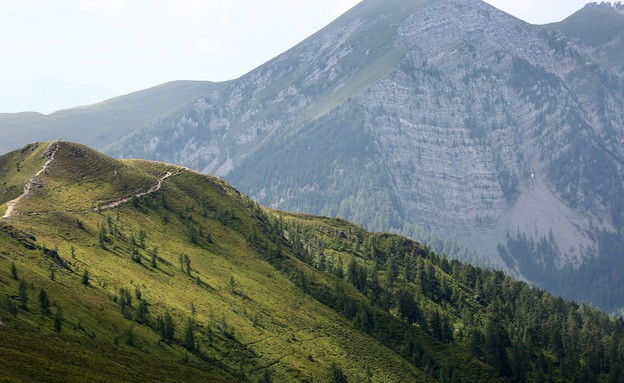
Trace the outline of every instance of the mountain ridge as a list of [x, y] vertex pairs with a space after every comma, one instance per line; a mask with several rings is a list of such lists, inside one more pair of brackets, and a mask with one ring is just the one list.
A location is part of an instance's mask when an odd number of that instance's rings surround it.
[[624, 49], [624, 27], [622, 27], [624, 16], [622, 2], [602, 2], [600, 3], [588, 3], [585, 7], [559, 23], [549, 24], [553, 28], [559, 30], [571, 40], [578, 44], [596, 60], [621, 77], [624, 73], [624, 68], [621, 64], [622, 56]]
[[[0, 220], [0, 355], [4, 378], [19, 381], [107, 381], [169, 381], [206, 380], [220, 382], [294, 381], [465, 382], [568, 380], [578, 379], [623, 381], [624, 323], [590, 307], [568, 302], [497, 272], [486, 271], [440, 257], [411, 239], [387, 233], [372, 233], [344, 220], [265, 209], [219, 179], [169, 164], [140, 160], [114, 160], [77, 143], [57, 141], [33, 144], [0, 157], [0, 177], [12, 183], [40, 172], [41, 190], [22, 198], [16, 205], [19, 213]], [[93, 182], [75, 183], [76, 171], [84, 178], [101, 180], [100, 188], [114, 190], [117, 201], [132, 193], [134, 197], [114, 207], [98, 206], [99, 193], [84, 193]], [[83, 192], [92, 209], [77, 212], [76, 202], [66, 198], [49, 211], [38, 208], [59, 193]], [[21, 157], [23, 168], [5, 167]]]
[[[79, 337], [82, 330], [97, 343], [103, 342], [103, 348], [108, 350], [112, 344], [111, 336], [117, 336], [116, 346], [119, 338], [128, 336], [119, 330], [119, 326], [130, 326], [136, 339], [132, 344], [126, 339], [128, 349], [124, 347], [123, 353], [132, 354], [133, 344], [149, 350], [162, 363], [177, 365], [187, 375], [199, 379], [203, 369], [206, 378], [222, 381], [238, 381], [245, 378], [236, 377], [238, 357], [232, 357], [225, 365], [217, 360], [210, 360], [209, 354], [199, 354], [193, 345], [186, 344], [187, 353], [185, 357], [184, 348], [176, 344], [171, 350], [160, 350], [148, 345], [149, 333], [144, 321], [134, 317], [138, 303], [133, 304], [132, 312], [122, 313], [126, 317], [130, 316], [131, 321], [124, 325], [111, 319], [116, 311], [117, 299], [126, 299], [116, 295], [116, 286], [132, 285], [136, 283], [135, 289], [142, 291], [142, 297], [137, 298], [139, 303], [149, 299], [152, 315], [163, 308], [162, 294], [172, 288], [176, 293], [173, 297], [178, 303], [168, 306], [181, 328], [184, 321], [179, 318], [179, 311], [188, 313], [189, 319], [194, 306], [201, 310], [201, 314], [192, 313], [215, 323], [214, 334], [209, 336], [214, 338], [206, 348], [216, 347], [212, 353], [227, 361], [229, 351], [241, 354], [240, 358], [249, 358], [247, 363], [256, 363], [247, 348], [259, 346], [238, 345], [230, 339], [239, 339], [242, 335], [236, 335], [224, 325], [239, 329], [248, 326], [251, 313], [231, 312], [227, 305], [255, 312], [253, 331], [267, 332], [266, 327], [276, 326], [283, 329], [286, 319], [280, 314], [267, 314], [278, 309], [277, 305], [264, 303], [268, 297], [258, 300], [267, 289], [258, 284], [263, 283], [279, 291], [282, 286], [269, 281], [275, 278], [285, 284], [288, 279], [275, 274], [256, 256], [246, 259], [251, 253], [243, 244], [247, 240], [238, 232], [249, 225], [248, 218], [236, 218], [243, 208], [240, 194], [218, 179], [166, 164], [138, 160], [121, 162], [105, 157], [79, 144], [58, 141], [44, 144], [30, 144], [27, 150], [14, 152], [38, 159], [38, 170], [48, 170], [41, 172], [41, 191], [27, 196], [18, 203], [17, 209], [19, 213], [1, 220], [0, 235], [10, 235], [4, 238], [0, 247], [0, 261], [4, 266], [8, 257], [13, 258], [8, 251], [13, 243], [12, 238], [18, 239], [14, 254], [22, 254], [27, 248], [34, 249], [37, 253], [15, 258], [13, 265], [17, 262], [19, 275], [46, 286], [46, 290], [53, 291], [78, 280], [80, 273], [88, 271], [90, 276], [89, 288], [77, 288], [73, 296], [76, 302], [67, 301], [56, 294], [55, 298], [64, 309], [66, 331]], [[316, 344], [314, 337], [307, 339], [308, 334], [321, 336], [311, 323], [317, 315], [308, 313], [309, 319], [303, 319], [303, 312], [297, 313], [300, 305], [306, 307], [310, 304], [309, 299], [296, 294], [297, 303], [286, 300], [282, 304], [294, 305], [286, 308], [291, 320], [303, 326], [297, 329], [298, 336], [304, 337], [309, 345]], [[10, 326], [11, 333], [20, 338], [23, 346], [30, 343], [17, 332], [23, 317], [29, 318], [24, 324], [31, 320], [37, 320], [35, 307], [16, 316], [5, 316], [12, 308], [12, 299], [0, 306], [0, 321]], [[87, 172], [78, 178], [98, 178], [104, 180], [104, 184], [98, 183], [98, 190], [117, 190], [116, 194], [105, 193], [111, 198], [124, 203], [115, 206], [99, 204], [101, 194], [83, 193], [90, 189], [89, 182], [76, 183], [73, 177], [75, 170]], [[291, 338], [289, 334], [284, 340], [264, 341], [261, 336], [253, 341], [264, 344], [265, 351], [259, 360], [266, 360], [269, 367], [284, 358], [288, 358], [290, 353], [285, 351], [283, 356], [273, 362], [270, 355], [281, 352], [284, 347], [288, 348], [286, 340]], [[79, 210], [85, 202], [68, 199], [56, 204], [54, 210], [40, 209], [41, 204], [46, 205], [46, 200], [55, 194], [54, 189], [65, 194], [81, 192], [91, 208], [87, 210]], [[99, 311], [106, 309], [103, 322], [83, 313], [72, 306], [76, 304], [93, 307], [77, 294], [84, 294], [103, 306]], [[393, 360], [405, 372], [390, 372], [397, 379], [411, 381], [410, 374], [423, 377], [417, 380], [427, 381], [426, 377], [399, 359]], [[145, 381], [157, 377], [152, 373], [130, 367], [133, 373], [124, 377], [114, 369], [116, 378], [122, 381], [140, 380]], [[205, 207], [204, 214], [220, 218], [221, 223], [215, 218], [191, 218], [192, 211], [186, 211], [183, 204], [193, 200]], [[223, 288], [216, 281], [222, 278], [224, 284], [222, 293], [216, 293], [215, 297], [224, 293], [232, 297], [209, 309], [205, 299]], [[167, 220], [179, 220], [170, 214], [177, 210], [186, 223], [179, 230], [163, 221], [168, 214]], [[192, 259], [192, 270], [190, 260], [183, 270], [176, 272], [177, 255], [183, 250], [187, 259]], [[276, 377], [280, 376], [289, 381], [294, 381], [292, 373], [280, 368], [272, 368]], [[259, 376], [268, 367], [246, 365], [246, 373]], [[46, 282], [49, 264], [47, 260], [59, 260], [58, 266], [54, 266], [52, 282]], [[33, 370], [40, 373], [46, 371], [49, 376], [56, 376], [52, 371], [68, 371], [62, 367], [52, 368], [48, 366], [42, 370]], [[321, 310], [319, 315], [326, 315], [340, 323], [340, 318], [316, 305], [315, 311]], [[236, 287], [231, 286], [232, 292], [228, 293], [226, 286], [231, 275], [236, 275]], [[179, 381], [174, 372], [164, 374], [165, 381]], [[1, 356], [5, 350], [13, 350], [3, 335]], [[253, 277], [261, 279], [257, 282], [244, 274], [253, 267], [265, 271], [251, 271]], [[191, 360], [189, 369], [178, 361], [180, 356]], [[392, 353], [384, 350], [383, 346], [370, 346], [382, 355]], [[194, 241], [189, 242], [187, 230], [197, 230]], [[342, 328], [351, 337], [362, 340], [360, 336], [347, 328]], [[221, 318], [219, 323], [212, 310], [229, 314]], [[157, 205], [162, 205], [163, 218], [153, 211]], [[309, 356], [299, 349], [297, 358], [304, 360]], [[23, 366], [13, 364], [12, 373], [23, 370]], [[139, 169], [147, 173], [132, 182]], [[168, 234], [162, 233], [164, 241], [158, 239], [160, 231], [168, 227]], [[149, 365], [145, 358], [134, 352], [134, 357]], [[90, 159], [106, 162], [97, 168]], [[386, 372], [379, 370], [378, 378], [385, 380]], [[55, 348], [46, 340], [44, 350]], [[157, 330], [156, 318], [152, 316], [151, 324]], [[100, 374], [100, 379], [105, 379], [109, 368], [103, 370], [104, 375]], [[226, 225], [232, 229], [225, 230], [213, 227]], [[94, 327], [96, 322], [106, 330], [98, 330]], [[166, 171], [173, 168], [179, 172], [175, 175]], [[164, 225], [162, 229], [154, 232], [154, 226]], [[68, 377], [64, 375], [53, 380], [58, 381], [64, 380]], [[335, 340], [321, 342], [327, 345], [333, 345]], [[157, 179], [162, 188], [152, 186]], [[54, 245], [54, 250], [50, 249], [43, 241]], [[3, 285], [3, 293], [8, 285], [9, 277]], [[55, 153], [54, 157], [41, 154], [46, 152]], [[204, 237], [207, 230], [212, 234], [211, 238]], [[51, 160], [43, 166], [40, 159]], [[306, 361], [310, 367], [319, 362]], [[245, 255], [233, 256], [233, 250]], [[324, 356], [315, 354], [318, 360], [324, 360]], [[204, 298], [199, 301], [197, 293], [203, 294]], [[317, 374], [321, 375], [326, 373], [316, 368]], [[251, 229], [244, 229], [243, 234], [251, 233]], [[180, 246], [180, 240], [191, 247]], [[54, 235], [54, 229], [61, 232], [59, 236]], [[74, 348], [74, 340], [66, 339]], [[20, 360], [29, 360], [26, 353]], [[270, 299], [277, 297], [274, 289]], [[39, 355], [37, 351], [31, 350], [31, 355]], [[157, 262], [156, 266], [148, 266], [150, 262]], [[150, 254], [157, 254], [155, 258], [149, 259]], [[260, 323], [271, 317], [271, 322]], [[3, 179], [12, 179], [3, 173]], [[156, 371], [167, 372], [154, 366]], [[68, 372], [72, 379], [79, 378]], [[134, 196], [127, 200], [128, 192]], [[164, 173], [172, 175], [156, 177]], [[150, 249], [156, 242], [160, 245]], [[128, 209], [135, 212], [127, 215]], [[323, 363], [328, 369], [330, 363]], [[151, 181], [148, 185], [144, 177]], [[212, 366], [222, 366], [215, 370]], [[25, 166], [20, 172], [27, 171]], [[227, 345], [226, 350], [219, 350]], [[5, 281], [3, 272], [1, 280]], [[184, 295], [180, 289], [187, 291]], [[11, 172], [19, 173], [12, 168]], [[254, 287], [249, 287], [250, 282]]]
[[[422, 228], [437, 233], [436, 246], [454, 256], [458, 245], [439, 244], [450, 239], [467, 245], [475, 253], [486, 254], [492, 262], [511, 269], [558, 294], [593, 303], [614, 311], [623, 305], [624, 285], [612, 276], [603, 285], [583, 284], [579, 281], [598, 281], [620, 262], [616, 249], [623, 222], [623, 122], [624, 87], [622, 77], [588, 46], [584, 46], [552, 26], [532, 26], [479, 1], [431, 1], [366, 1], [289, 51], [236, 80], [217, 86], [192, 102], [190, 107], [154, 120], [108, 147], [106, 152], [119, 158], [138, 157], [172, 162], [221, 176], [263, 204], [276, 208], [350, 218], [370, 229], [420, 234]], [[607, 299], [606, 286], [622, 293]], [[568, 287], [565, 281], [573, 279], [582, 286]], [[560, 275], [556, 283], [547, 275]]]
[[[93, 104], [60, 110], [47, 115], [35, 112], [9, 113], [0, 113], [0, 133], [4, 138], [0, 144], [0, 152], [5, 152], [38, 140], [54, 140], [60, 138], [68, 138], [102, 149], [138, 129], [142, 128], [183, 108], [198, 97], [221, 84], [204, 81], [171, 81], [157, 86], [116, 97]], [[106, 126], [105, 130], [101, 129], [102, 125]]]

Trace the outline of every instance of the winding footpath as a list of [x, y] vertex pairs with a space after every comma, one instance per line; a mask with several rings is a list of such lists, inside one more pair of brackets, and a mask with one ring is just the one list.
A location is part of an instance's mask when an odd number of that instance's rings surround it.
[[[37, 177], [43, 174], [47, 174], [48, 168], [50, 164], [53, 160], [59, 146], [57, 140], [48, 146], [45, 153], [50, 153], [48, 158], [39, 172], [28, 180], [24, 187], [24, 193], [15, 199], [7, 202], [7, 210], [1, 219], [7, 219], [12, 216], [17, 215], [15, 207], [21, 199], [29, 195], [33, 186], [37, 181]], [[145, 191], [130, 196], [122, 197], [113, 201], [88, 210], [80, 211], [65, 211], [63, 212], [80, 213], [96, 212], [117, 207], [132, 200], [132, 198], [136, 197], [138, 198], [158, 191], [161, 189], [163, 181], [171, 177], [180, 173], [180, 169], [174, 170], [169, 170], [162, 176], [158, 178], [158, 182], [156, 184]], [[40, 212], [31, 214], [51, 213], [49, 212]]]
[[49, 144], [48, 149], [47, 147], [45, 153], [50, 153], [41, 170], [38, 171], [35, 176], [31, 177], [26, 183], [24, 187], [24, 192], [17, 198], [7, 202], [7, 210], [1, 219], [6, 219], [10, 217], [15, 214], [15, 207], [18, 202], [29, 194], [34, 183], [36, 178], [42, 174], [47, 174], [48, 168], [50, 164], [54, 159], [54, 157], [59, 147], [59, 143], [60, 142], [56, 141]]
[[149, 188], [147, 191], [139, 193], [129, 197], [123, 197], [112, 202], [105, 204], [101, 205], [97, 208], [92, 209], [87, 211], [99, 211], [114, 208], [124, 203], [130, 202], [132, 198], [136, 197], [138, 198], [158, 191], [161, 187], [163, 181], [170, 177], [179, 173], [179, 171], [174, 172], [172, 171], [167, 171], [163, 176], [159, 178], [157, 184]]

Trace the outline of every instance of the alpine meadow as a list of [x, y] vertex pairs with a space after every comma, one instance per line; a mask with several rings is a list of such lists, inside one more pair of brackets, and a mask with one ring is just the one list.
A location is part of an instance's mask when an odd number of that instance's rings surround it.
[[488, 271], [439, 256], [415, 242], [397, 235], [371, 233], [346, 221], [266, 209], [218, 179], [169, 164], [137, 160], [118, 161], [78, 144], [58, 141], [32, 144], [0, 157], [0, 170], [7, 193], [3, 194], [4, 217], [0, 225], [0, 286], [2, 290], [0, 348], [4, 379], [10, 381], [243, 381], [491, 382], [496, 381], [623, 381], [624, 320], [611, 318], [595, 308], [566, 301], [497, 272]]

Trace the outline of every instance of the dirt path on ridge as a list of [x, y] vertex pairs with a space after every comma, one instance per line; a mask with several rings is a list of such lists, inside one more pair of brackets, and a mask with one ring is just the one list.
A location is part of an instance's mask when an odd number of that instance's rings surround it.
[[[95, 212], [114, 208], [131, 201], [135, 197], [140, 197], [151, 194], [160, 190], [162, 186], [163, 181], [171, 177], [180, 173], [180, 169], [168, 170], [163, 176], [159, 177], [157, 183], [145, 191], [134, 194], [130, 196], [126, 196], [88, 210], [78, 211], [73, 211], [69, 210], [63, 211], [53, 211], [30, 213], [30, 215], [37, 215], [47, 213], [59, 212], [78, 213], [82, 213]], [[17, 215], [17, 211], [15, 207], [20, 200], [28, 195], [33, 187], [37, 182], [37, 177], [44, 173], [47, 174], [48, 167], [53, 160], [58, 148], [58, 140], [49, 145], [46, 151], [50, 153], [48, 158], [44, 164], [41, 170], [39, 170], [35, 176], [29, 178], [24, 187], [24, 193], [15, 199], [7, 202], [7, 209], [4, 215], [1, 219], [7, 219], [12, 216]]]
[[139, 198], [140, 197], [156, 192], [161, 189], [163, 181], [170, 177], [174, 175], [179, 174], [179, 171], [174, 172], [169, 169], [163, 176], [159, 178], [157, 183], [146, 191], [138, 193], [132, 196], [123, 197], [116, 200], [112, 202], [107, 203], [93, 209], [84, 212], [95, 211], [99, 211], [114, 208], [130, 201], [135, 197]]
[[54, 159], [54, 157], [59, 147], [59, 141], [51, 142], [46, 149], [46, 153], [50, 153], [48, 158], [45, 162], [42, 168], [34, 176], [30, 177], [24, 186], [24, 192], [18, 197], [8, 202], [7, 203], [7, 210], [1, 219], [6, 219], [17, 213], [15, 207], [22, 198], [27, 196], [30, 192], [33, 186], [37, 182], [36, 178], [42, 174], [47, 173], [48, 168], [51, 163]]

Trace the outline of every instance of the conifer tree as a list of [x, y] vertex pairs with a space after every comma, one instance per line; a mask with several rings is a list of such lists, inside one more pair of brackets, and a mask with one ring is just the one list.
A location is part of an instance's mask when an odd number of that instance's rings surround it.
[[237, 283], [236, 282], [232, 274], [228, 282], [228, 291], [231, 293], [235, 293]]
[[370, 279], [371, 281], [369, 287], [369, 298], [372, 305], [376, 305], [379, 304], [380, 297], [382, 290], [379, 280], [377, 266], [373, 264], [373, 267], [371, 271], [371, 275]]
[[186, 273], [189, 275], [191, 275], [191, 261], [187, 254], [185, 256], [184, 261], [186, 269]]
[[11, 275], [13, 279], [17, 280], [18, 278], [17, 268], [16, 267], [14, 262], [12, 262], [11, 265]]
[[193, 320], [191, 319], [193, 318], [188, 318], [187, 324], [184, 333], [184, 345], [186, 349], [192, 352], [195, 352], [195, 342], [194, 329], [195, 325]]
[[50, 302], [47, 294], [45, 290], [45, 289], [42, 288], [39, 293], [38, 298], [40, 305], [41, 312], [45, 315], [49, 315], [50, 313]]
[[390, 257], [387, 262], [386, 265], [386, 273], [387, 283], [390, 285], [394, 284], [398, 276], [398, 266], [396, 261], [394, 257]]
[[98, 230], [98, 242], [100, 246], [102, 249], [106, 250], [107, 234], [105, 225], [103, 223], [99, 225]]
[[27, 307], [28, 297], [27, 287], [26, 283], [24, 279], [21, 279], [19, 285], [19, 291], [18, 289], [19, 295], [19, 299], [21, 303], [20, 306], [24, 309], [28, 308]]
[[329, 381], [332, 383], [347, 383], [347, 378], [346, 376], [340, 367], [334, 362], [333, 361], [330, 368], [330, 372]]
[[271, 383], [272, 381], [271, 375], [269, 371], [270, 370], [265, 370], [264, 372], [258, 381], [258, 383]]
[[168, 310], [165, 314], [164, 321], [163, 319], [162, 334], [163, 339], [167, 344], [171, 344], [174, 338], [175, 330], [175, 326], [172, 318]]
[[126, 332], [125, 335], [125, 341], [127, 345], [131, 346], [135, 346], [136, 341], [135, 338], [134, 329], [134, 325], [130, 325], [130, 326]]
[[139, 301], [139, 304], [137, 308], [135, 320], [139, 323], [144, 324], [148, 323], [148, 305], [147, 303], [144, 299]]
[[157, 248], [153, 248], [151, 251], [151, 259], [150, 263], [151, 267], [156, 268], [158, 267], [158, 250]]
[[507, 356], [506, 348], [511, 344], [507, 333], [495, 316], [490, 315], [490, 317], [486, 326], [484, 344], [484, 353], [487, 358], [487, 362], [496, 369], [500, 376], [506, 377], [511, 375], [511, 370]]
[[355, 258], [355, 256], [352, 256], [349, 263], [347, 267], [347, 279], [352, 283], [350, 284], [356, 285], [357, 275], [357, 264]]
[[132, 298], [128, 290], [124, 288], [120, 288], [119, 293], [120, 291], [119, 301], [120, 311], [126, 319], [132, 319], [132, 315], [130, 309], [132, 305]]
[[59, 307], [56, 312], [54, 319], [54, 327], [56, 332], [59, 333], [61, 332], [62, 328], [63, 317], [61, 308]]
[[138, 236], [139, 246], [143, 249], [145, 249], [145, 241], [147, 237], [147, 232], [142, 228], [140, 228], [139, 231]]

